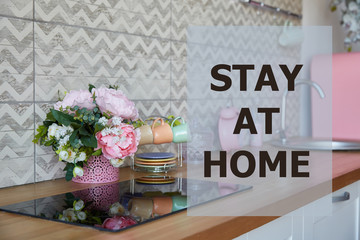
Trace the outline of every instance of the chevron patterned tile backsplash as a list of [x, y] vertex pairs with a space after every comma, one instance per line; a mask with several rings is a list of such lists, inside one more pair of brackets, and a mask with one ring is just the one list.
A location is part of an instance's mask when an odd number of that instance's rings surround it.
[[34, 146], [32, 142], [34, 135], [34, 105], [27, 103], [16, 103], [12, 104], [4, 103], [0, 103], [0, 174], [1, 186], [8, 186], [33, 182], [34, 180]]
[[171, 0], [145, 1], [113, 1], [111, 4], [110, 1], [80, 1], [68, 0], [64, 1], [52, 0], [48, 1], [42, 0], [35, 0], [35, 19], [50, 22], [64, 23], [70, 25], [74, 25], [93, 28], [120, 32], [132, 34], [166, 38], [170, 38], [170, 28], [168, 27], [171, 23]]
[[[233, 0], [65, 0], [1, 0], [0, 5], [0, 168], [0, 188], [64, 177], [64, 164], [58, 161], [51, 149], [32, 145], [32, 140], [37, 124], [43, 120], [48, 109], [66, 90], [86, 88], [89, 83], [99, 86], [119, 85], [126, 95], [135, 102], [142, 118], [153, 116], [165, 116], [171, 114], [187, 117], [187, 26], [195, 25], [282, 25], [287, 17], [254, 8]], [[301, 14], [302, 0], [267, 0], [265, 3]], [[144, 146], [139, 151], [166, 150], [173, 149], [174, 146], [164, 144], [159, 146]], [[296, 110], [289, 118], [292, 124], [297, 124]], [[298, 106], [296, 102], [288, 102], [295, 110]], [[250, 52], [252, 47], [245, 45], [243, 51]], [[210, 106], [204, 106], [203, 110], [215, 110]], [[295, 25], [301, 24], [299, 20], [291, 19]]]
[[0, 17], [0, 77], [0, 101], [33, 101], [33, 86], [34, 82], [33, 73], [33, 25], [31, 21], [26, 21], [4, 17]]
[[26, 18], [31, 19], [33, 16], [33, 0], [13, 0], [11, 1], [1, 1], [0, 4], [0, 14], [3, 15], [11, 16], [15, 17]]

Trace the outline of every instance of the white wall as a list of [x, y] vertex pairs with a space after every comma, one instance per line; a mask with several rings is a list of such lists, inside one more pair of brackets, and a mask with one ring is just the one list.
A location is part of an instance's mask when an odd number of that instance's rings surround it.
[[[332, 26], [333, 32], [333, 53], [342, 52], [346, 51], [344, 47], [343, 41], [345, 36], [345, 32], [344, 31], [340, 24], [341, 14], [339, 7], [335, 12], [331, 12], [329, 5], [331, 0], [303, 0], [303, 25], [307, 26], [310, 25], [321, 25]], [[353, 51], [360, 51], [360, 44], [355, 44], [357, 45], [353, 45]]]

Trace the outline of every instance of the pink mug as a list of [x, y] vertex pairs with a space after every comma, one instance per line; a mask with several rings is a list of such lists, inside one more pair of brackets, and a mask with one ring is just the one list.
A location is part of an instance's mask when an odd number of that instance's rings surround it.
[[218, 123], [218, 130], [221, 148], [226, 151], [237, 149], [239, 148], [239, 139], [238, 141], [239, 136], [237, 134], [233, 134], [234, 129], [236, 125], [239, 114], [239, 110], [233, 107], [229, 107], [222, 109], [220, 112], [220, 117]]
[[[153, 140], [154, 144], [171, 143], [173, 139], [173, 135], [172, 130], [169, 124], [165, 122], [164, 121], [164, 120], [160, 118], [156, 118], [158, 119], [155, 119], [152, 125], [152, 129], [154, 141]], [[162, 121], [161, 122], [161, 125], [155, 127], [155, 125], [158, 120]]]

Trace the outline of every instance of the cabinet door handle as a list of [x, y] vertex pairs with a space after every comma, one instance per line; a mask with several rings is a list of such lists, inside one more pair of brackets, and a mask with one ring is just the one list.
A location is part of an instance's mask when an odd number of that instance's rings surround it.
[[350, 193], [346, 191], [347, 192], [344, 192], [343, 196], [332, 197], [332, 201], [333, 203], [337, 202], [346, 201], [350, 199]]

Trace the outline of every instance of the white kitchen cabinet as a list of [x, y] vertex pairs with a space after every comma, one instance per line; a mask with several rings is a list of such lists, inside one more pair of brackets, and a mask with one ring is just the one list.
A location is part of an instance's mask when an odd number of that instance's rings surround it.
[[277, 219], [263, 226], [248, 233], [248, 240], [261, 240], [267, 239], [288, 240], [293, 240], [292, 221], [292, 217], [290, 216], [284, 216], [282, 217]]
[[[360, 210], [359, 194], [360, 192], [360, 180], [316, 201], [313, 202], [299, 209], [294, 213], [279, 218], [265, 225], [238, 237], [236, 240], [358, 240], [360, 236], [359, 234], [360, 226], [359, 220]], [[329, 205], [329, 199], [334, 197], [336, 201]], [[349, 193], [349, 198], [344, 197], [345, 192]]]
[[301, 213], [298, 212], [303, 210], [301, 209], [297, 210], [297, 211], [279, 218], [265, 225], [239, 237], [235, 240], [302, 240], [302, 218]]
[[[359, 239], [359, 199], [358, 188], [359, 182], [356, 182], [337, 191], [332, 194], [332, 197], [336, 198], [337, 201], [333, 202], [332, 205], [331, 215], [329, 216], [318, 217], [310, 216], [306, 211], [312, 211], [316, 215], [320, 215], [316, 212], [320, 208], [318, 200], [304, 207], [304, 240], [354, 240]], [[349, 193], [348, 199], [344, 194]]]
[[246, 234], [248, 233], [244, 234], [234, 239], [235, 240], [248, 240], [248, 234]]

